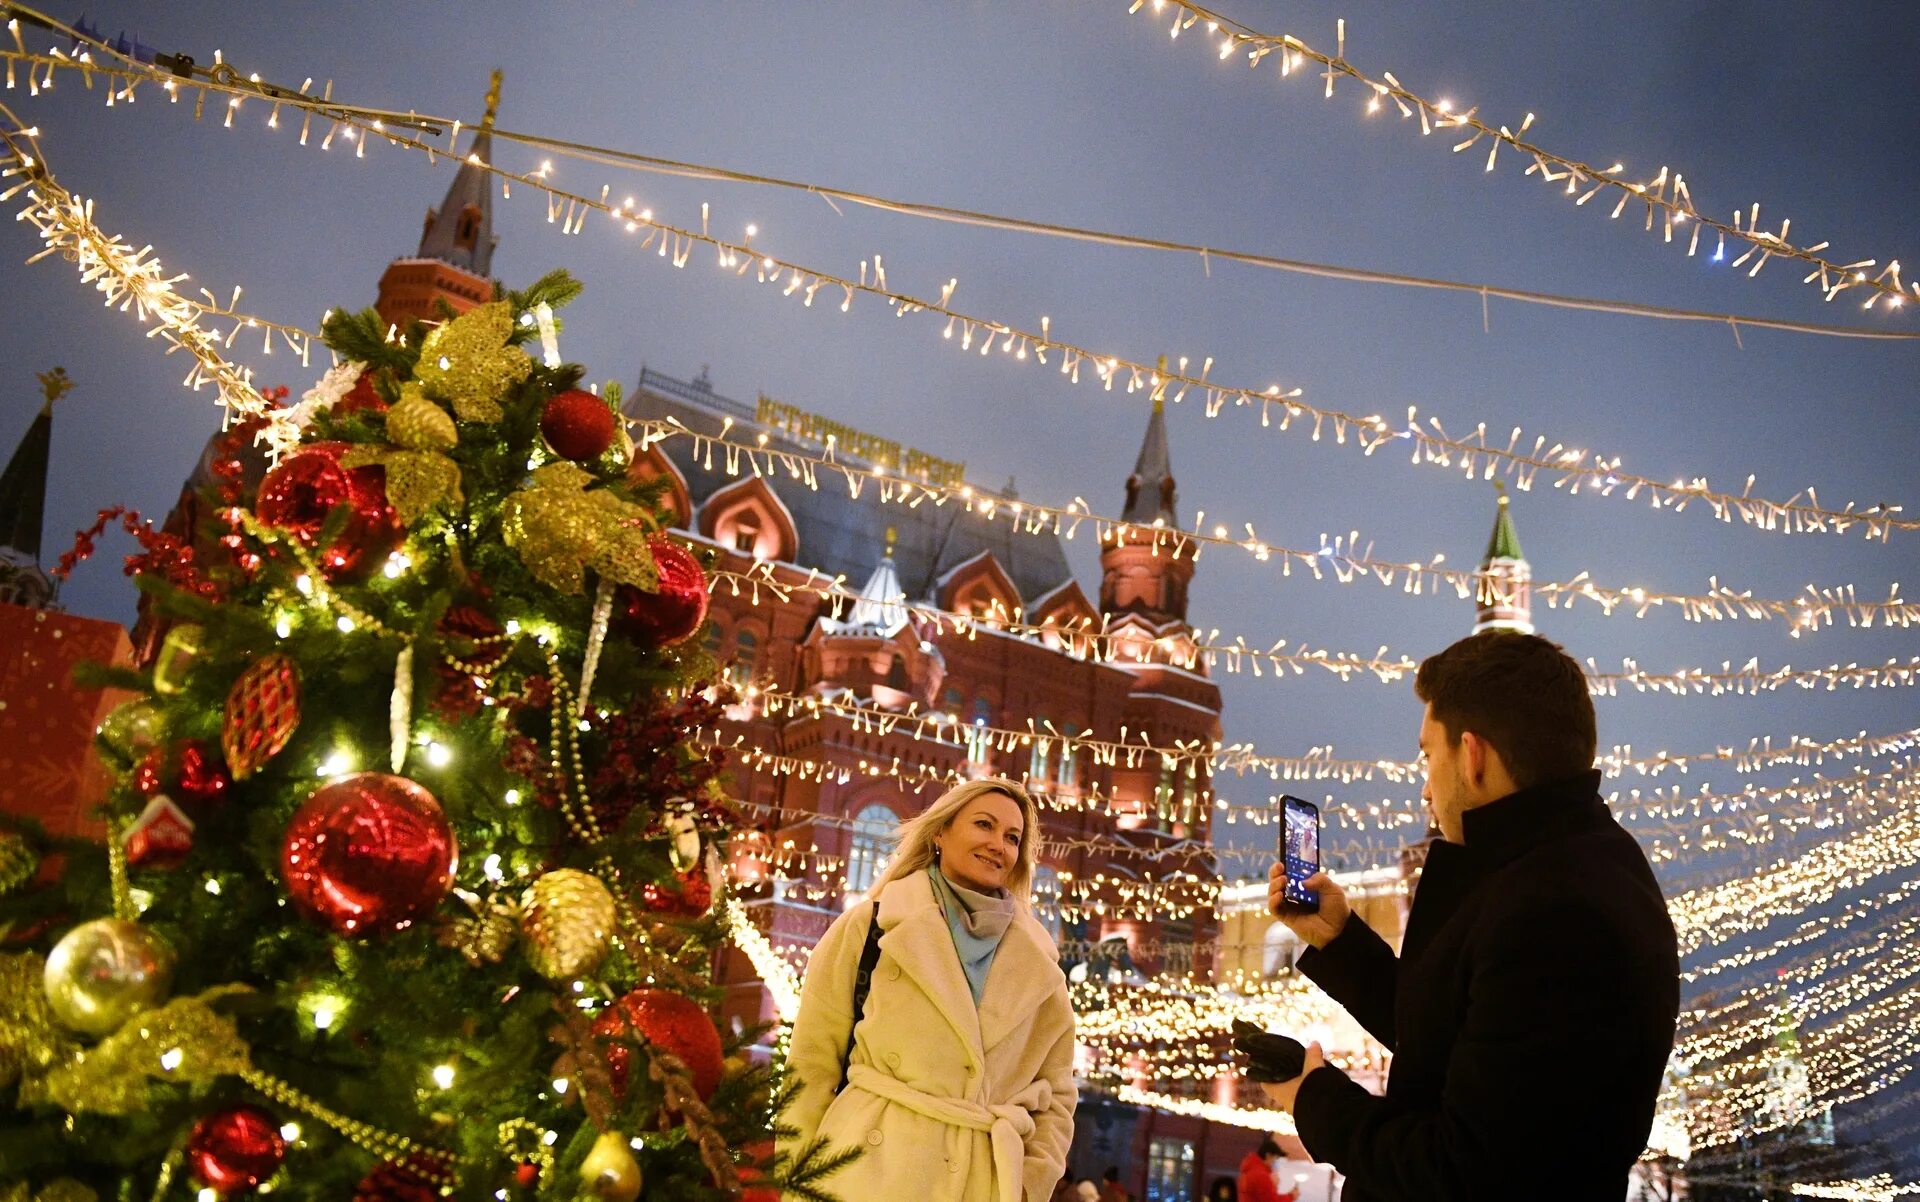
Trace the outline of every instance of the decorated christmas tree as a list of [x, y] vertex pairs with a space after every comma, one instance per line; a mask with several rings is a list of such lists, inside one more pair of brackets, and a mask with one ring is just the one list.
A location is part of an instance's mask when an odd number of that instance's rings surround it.
[[[324, 333], [339, 362], [291, 411], [229, 431], [212, 501], [214, 556], [151, 534], [130, 567], [172, 625], [150, 672], [112, 678], [145, 694], [110, 717], [97, 742], [119, 778], [105, 805], [110, 845], [51, 841], [28, 822], [0, 822], [0, 1199], [166, 1198], [268, 1192], [327, 1199], [614, 1199], [815, 1198], [834, 1161], [815, 1149], [797, 1165], [771, 1162], [772, 1077], [739, 1053], [750, 1033], [720, 1033], [706, 1009], [725, 893], [719, 851], [732, 820], [717, 759], [683, 736], [716, 716], [721, 699], [697, 637], [708, 599], [702, 569], [628, 477], [632, 451], [613, 386], [596, 395], [556, 353], [554, 313], [578, 288], [561, 272], [454, 318], [393, 332], [372, 312], [331, 315]], [[276, 443], [277, 458], [251, 490], [238, 451], [255, 435]]]

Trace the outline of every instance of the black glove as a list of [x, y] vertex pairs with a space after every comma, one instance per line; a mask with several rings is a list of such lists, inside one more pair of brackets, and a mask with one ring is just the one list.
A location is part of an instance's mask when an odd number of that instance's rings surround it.
[[1242, 1020], [1234, 1020], [1232, 1024], [1233, 1042], [1236, 1050], [1247, 1057], [1249, 1062], [1245, 1075], [1252, 1081], [1278, 1083], [1298, 1077], [1304, 1069], [1305, 1049], [1301, 1043], [1287, 1036], [1270, 1033]]

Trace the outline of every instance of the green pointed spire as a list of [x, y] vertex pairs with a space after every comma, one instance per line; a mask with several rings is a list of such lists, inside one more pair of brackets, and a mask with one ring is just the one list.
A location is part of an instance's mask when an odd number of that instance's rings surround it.
[[1496, 482], [1496, 487], [1499, 491], [1497, 516], [1483, 565], [1498, 559], [1521, 560], [1525, 558], [1511, 517], [1509, 500], [1503, 484]]

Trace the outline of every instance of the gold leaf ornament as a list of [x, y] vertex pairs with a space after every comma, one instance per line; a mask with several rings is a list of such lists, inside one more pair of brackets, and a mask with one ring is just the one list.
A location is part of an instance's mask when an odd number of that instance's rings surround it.
[[498, 399], [529, 376], [534, 364], [522, 350], [507, 344], [513, 332], [511, 304], [498, 300], [472, 309], [433, 331], [425, 338], [414, 375], [429, 397], [450, 403], [456, 417], [463, 421], [487, 423], [499, 422], [505, 415]]
[[509, 496], [503, 511], [503, 537], [537, 579], [564, 594], [584, 593], [586, 570], [590, 568], [606, 580], [651, 591], [658, 588], [658, 574], [647, 542], [653, 522], [645, 509], [604, 490], [588, 490], [596, 477], [573, 463], [555, 462], [534, 472], [527, 487]]
[[[458, 505], [463, 499], [462, 474], [457, 462], [436, 450], [411, 450], [363, 446], [343, 455], [340, 461], [343, 467], [352, 468], [376, 464], [385, 470], [385, 493], [397, 516], [409, 527], [437, 505]], [[422, 402], [437, 409], [431, 402]]]
[[428, 398], [422, 385], [416, 381], [409, 381], [401, 386], [401, 397], [387, 413], [386, 430], [389, 440], [402, 449], [421, 451], [446, 451], [458, 444], [457, 425], [444, 408]]
[[231, 984], [214, 987], [195, 996], [176, 998], [133, 1019], [91, 1049], [67, 1057], [44, 1076], [23, 1080], [19, 1095], [21, 1102], [49, 1102], [68, 1111], [125, 1116], [145, 1109], [150, 1080], [204, 1088], [221, 1076], [238, 1076], [251, 1070], [249, 1051], [233, 1019], [214, 1010], [212, 1002], [247, 991], [245, 986]]
[[57, 1023], [46, 995], [44, 984], [44, 960], [38, 953], [30, 952], [0, 956], [0, 1014], [7, 1017], [0, 1025], [0, 1091], [23, 1077], [36, 1076], [76, 1053], [81, 1045]]

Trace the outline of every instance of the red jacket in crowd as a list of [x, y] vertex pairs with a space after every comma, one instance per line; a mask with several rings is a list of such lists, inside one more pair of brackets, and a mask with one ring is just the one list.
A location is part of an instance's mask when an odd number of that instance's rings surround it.
[[1284, 1194], [1280, 1192], [1268, 1163], [1256, 1151], [1251, 1151], [1244, 1157], [1239, 1170], [1238, 1202], [1291, 1202], [1296, 1196], [1291, 1190]]

